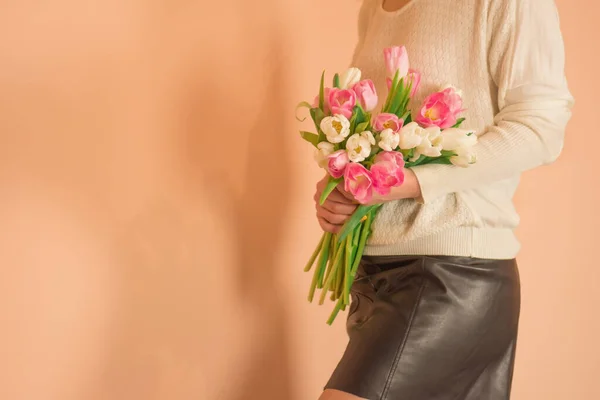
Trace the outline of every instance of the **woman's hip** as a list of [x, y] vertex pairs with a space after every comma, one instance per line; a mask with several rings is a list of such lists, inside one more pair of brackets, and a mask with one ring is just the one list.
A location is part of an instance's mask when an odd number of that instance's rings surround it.
[[470, 399], [473, 388], [478, 387], [474, 398], [483, 398], [502, 381], [504, 394], [492, 398], [507, 398], [512, 369], [518, 325], [520, 302], [520, 287], [516, 260], [493, 260], [451, 256], [370, 256], [363, 259], [352, 289], [352, 299], [347, 322], [347, 328], [350, 339], [348, 347], [328, 386], [369, 398], [396, 398], [395, 394], [404, 398], [437, 399], [459, 398]]

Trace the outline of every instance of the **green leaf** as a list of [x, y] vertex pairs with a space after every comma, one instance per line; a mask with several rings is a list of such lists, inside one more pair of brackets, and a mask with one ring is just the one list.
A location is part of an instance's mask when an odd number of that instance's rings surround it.
[[404, 125], [405, 125], [411, 122], [411, 114], [410, 110], [407, 110], [400, 118], [404, 121]]
[[301, 122], [305, 121], [307, 119], [305, 118], [302, 119], [298, 118], [297, 113], [300, 108], [308, 108], [308, 109], [312, 108], [312, 105], [310, 103], [303, 101], [304, 102], [300, 102], [296, 107], [295, 114], [296, 119]]
[[336, 73], [334, 76], [333, 81], [333, 87], [336, 88], [340, 88], [339, 76], [340, 75]]
[[408, 87], [407, 85], [403, 94], [403, 99], [401, 105], [401, 110], [405, 110], [405, 112], [408, 108], [408, 105], [411, 99], [410, 95], [412, 91], [413, 84], [413, 80], [409, 80], [408, 83]]
[[399, 85], [398, 85], [401, 89], [396, 91], [393, 99], [391, 104], [389, 108], [389, 112], [397, 115], [400, 111], [400, 107], [402, 104], [404, 97], [403, 82], [403, 78], [399, 80]]
[[304, 131], [300, 131], [300, 134], [303, 139], [317, 147], [317, 146], [319, 142], [319, 136], [316, 134], [309, 132]]
[[360, 163], [366, 167], [364, 168], [370, 169], [373, 164], [373, 161], [366, 160]]
[[421, 155], [420, 156], [416, 161], [416, 163], [421, 163], [427, 160], [428, 158], [427, 156]]
[[362, 107], [361, 105], [356, 105], [354, 108], [354, 112], [355, 112], [357, 116], [356, 123], [359, 124], [366, 122], [368, 119], [368, 115]]
[[354, 131], [355, 133], [356, 125], [357, 125], [356, 122], [357, 116], [356, 112], [353, 112], [352, 116], [350, 119], [350, 129], [351, 135]]
[[[358, 126], [366, 122], [368, 126], [368, 124], [370, 119], [370, 115], [364, 111], [364, 110], [360, 105], [356, 105], [353, 110], [352, 118], [350, 120], [350, 133], [360, 133], [357, 130]], [[361, 131], [362, 133], [366, 128]]]
[[370, 212], [379, 208], [382, 204], [377, 204], [375, 205], [360, 205], [355, 211], [348, 221], [344, 225], [338, 235], [338, 241], [343, 241], [348, 235], [351, 232], [361, 223], [362, 218]]
[[325, 119], [325, 115], [323, 112], [320, 108], [311, 108], [310, 113], [315, 125], [315, 127], [319, 135], [319, 142], [325, 140], [325, 134], [321, 131], [320, 124], [324, 117]]
[[451, 127], [454, 128], [459, 128], [462, 123], [463, 122], [464, 122], [466, 118], [459, 118], [456, 123], [456, 124]]
[[322, 205], [328, 197], [343, 179], [344, 178], [338, 178], [336, 179], [330, 176], [329, 181], [326, 186], [320, 198], [320, 204]]
[[325, 71], [323, 71], [322, 74], [320, 83], [319, 96], [319, 108], [322, 110], [324, 107], [324, 85]]
[[382, 110], [382, 112], [386, 113], [390, 112], [390, 103], [395, 94], [397, 87], [399, 76], [399, 70], [396, 71], [396, 72], [390, 88], [388, 92], [388, 96], [386, 100], [386, 102]]
[[452, 157], [458, 155], [453, 151], [441, 150], [442, 157]]
[[324, 112], [321, 109], [317, 108], [312, 108], [310, 111], [313, 121], [318, 125], [317, 128], [320, 129], [320, 124], [323, 119], [325, 116]]
[[435, 158], [431, 158], [429, 159], [422, 163], [424, 164], [437, 164], [450, 165], [452, 164], [449, 158], [442, 157], [439, 157]]
[[357, 124], [355, 131], [355, 133], [361, 133], [368, 129], [369, 122], [363, 122], [359, 124]]
[[399, 108], [395, 110], [397, 114], [402, 115], [406, 113], [410, 99], [410, 93], [412, 85], [411, 81], [408, 86], [404, 87], [402, 95], [401, 102]]
[[[424, 162], [429, 158], [423, 155], [419, 155], [421, 156], [415, 161], [409, 162], [406, 163], [406, 167], [408, 168], [424, 164]], [[411, 150], [411, 154], [407, 157], [409, 159], [413, 157], [413, 153], [412, 155], [413, 150]]]

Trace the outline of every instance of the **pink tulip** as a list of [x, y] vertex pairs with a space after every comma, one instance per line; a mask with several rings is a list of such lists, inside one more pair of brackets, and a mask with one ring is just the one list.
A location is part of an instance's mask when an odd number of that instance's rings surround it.
[[418, 114], [415, 119], [416, 122], [425, 127], [437, 126], [442, 129], [449, 128], [456, 124], [458, 117], [462, 111], [462, 99], [452, 87], [439, 92], [434, 93], [426, 98]]
[[[323, 111], [325, 115], [330, 115], [331, 109], [330, 111], [329, 102], [329, 94], [331, 89], [329, 88], [324, 88], [324, 107]], [[318, 108], [319, 106], [319, 95], [317, 95], [314, 100], [312, 106], [314, 108]]]
[[362, 204], [366, 204], [371, 200], [373, 192], [373, 182], [371, 172], [362, 165], [358, 163], [350, 162], [345, 169], [344, 176], [345, 190], [353, 195], [358, 202]]
[[452, 112], [457, 114], [463, 112], [464, 110], [462, 107], [463, 104], [461, 95], [458, 93], [454, 87], [450, 87], [442, 91], [446, 97], [446, 101], [449, 105]]
[[374, 190], [382, 195], [386, 195], [390, 193], [392, 187], [403, 185], [405, 176], [404, 169], [405, 162], [401, 153], [392, 151], [379, 153], [375, 158], [375, 162], [370, 169], [372, 176]]
[[371, 79], [366, 79], [368, 80], [363, 80], [355, 84], [352, 89], [356, 94], [357, 99], [363, 109], [368, 112], [372, 111], [376, 107], [378, 102], [378, 98], [374, 84]]
[[350, 119], [353, 113], [353, 110], [356, 105], [356, 95], [354, 91], [350, 89], [340, 90], [342, 89], [334, 88], [330, 90], [328, 98], [329, 98], [329, 106], [333, 115], [338, 114], [343, 115], [347, 118]]
[[413, 69], [409, 69], [409, 72], [407, 76], [409, 82], [412, 82], [412, 86], [411, 90], [410, 97], [414, 97], [416, 93], [420, 86], [421, 80], [421, 74], [417, 71]]
[[403, 120], [398, 118], [395, 114], [387, 113], [380, 113], [375, 119], [373, 125], [375, 131], [380, 132], [386, 129], [392, 129], [395, 133], [399, 132], [403, 125]]
[[375, 163], [388, 161], [393, 163], [400, 168], [404, 168], [405, 164], [404, 157], [402, 153], [395, 151], [385, 151], [381, 152], [375, 156], [374, 161]]
[[350, 161], [346, 150], [338, 150], [328, 156], [327, 169], [330, 175], [334, 178], [341, 178], [344, 174], [346, 167]]
[[403, 78], [408, 74], [409, 70], [409, 63], [408, 52], [404, 46], [396, 46], [384, 49], [384, 54], [388, 77], [393, 79], [397, 71], [399, 71], [399, 78]]

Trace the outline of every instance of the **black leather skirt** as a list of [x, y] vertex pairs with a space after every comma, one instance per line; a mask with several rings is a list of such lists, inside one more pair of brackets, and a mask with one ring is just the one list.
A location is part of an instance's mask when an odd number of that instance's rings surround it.
[[516, 345], [520, 304], [520, 285], [516, 260], [494, 260], [449, 256], [385, 256], [380, 257], [364, 257], [351, 292], [352, 298], [347, 321], [349, 343], [343, 356], [325, 388], [339, 390], [372, 400], [509, 400]]

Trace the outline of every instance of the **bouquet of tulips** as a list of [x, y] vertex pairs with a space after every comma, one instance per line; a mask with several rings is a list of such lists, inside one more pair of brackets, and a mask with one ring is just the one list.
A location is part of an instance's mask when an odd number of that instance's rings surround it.
[[298, 107], [308, 108], [317, 133], [301, 131], [301, 137], [316, 148], [316, 162], [328, 172], [329, 180], [320, 200], [322, 204], [330, 193], [340, 184], [361, 204], [337, 235], [324, 232], [304, 271], [314, 270], [308, 298], [312, 303], [317, 289], [321, 289], [319, 304], [323, 304], [328, 294], [336, 304], [327, 324], [332, 324], [340, 310], [344, 310], [350, 301], [350, 289], [371, 231], [372, 222], [382, 204], [370, 204], [374, 192], [384, 196], [404, 182], [404, 169], [430, 163], [449, 164], [465, 167], [475, 162], [473, 149], [478, 137], [471, 131], [459, 128], [465, 119], [459, 116], [463, 112], [461, 92], [451, 86], [447, 86], [425, 98], [423, 103], [413, 117], [410, 110], [411, 100], [419, 88], [421, 75], [409, 67], [408, 53], [404, 47], [391, 47], [384, 50], [387, 73], [388, 94], [378, 115], [372, 114], [380, 102], [373, 83], [370, 79], [361, 80], [361, 70], [352, 67], [342, 74], [334, 74], [331, 88], [325, 86], [325, 71], [321, 77], [319, 93], [313, 103], [301, 102]]

